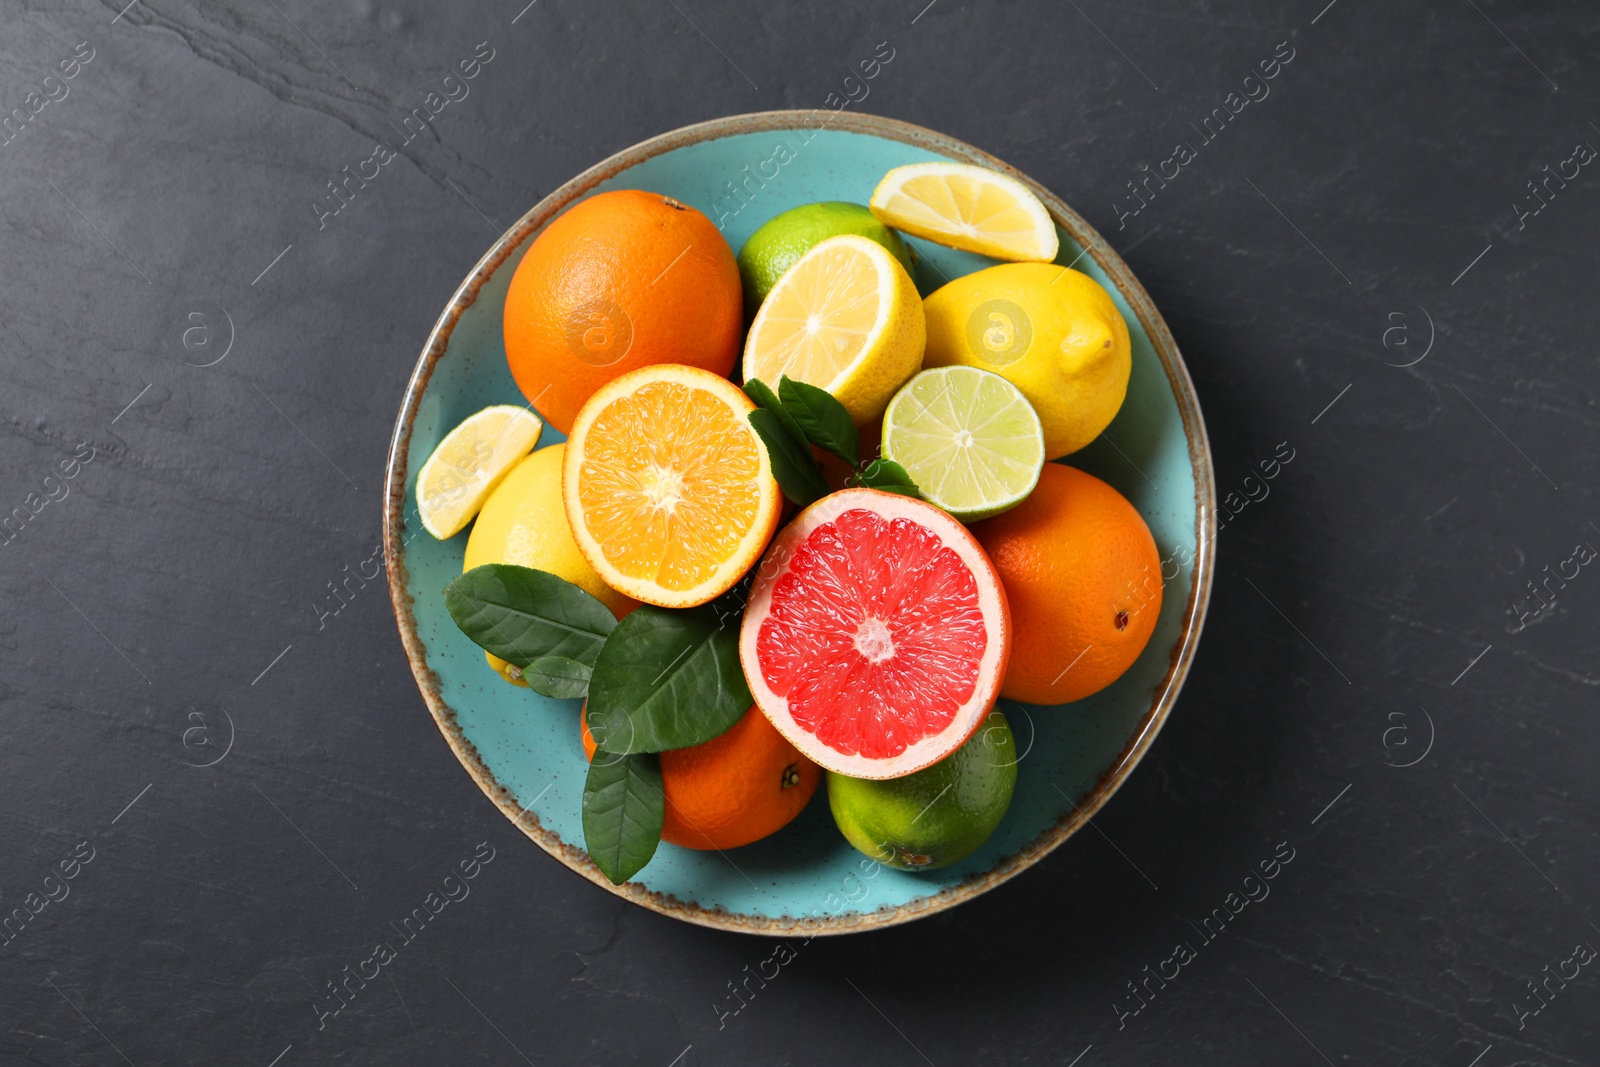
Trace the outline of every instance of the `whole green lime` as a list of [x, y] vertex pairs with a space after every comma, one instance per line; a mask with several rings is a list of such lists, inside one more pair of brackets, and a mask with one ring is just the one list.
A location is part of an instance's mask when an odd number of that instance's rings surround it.
[[887, 866], [910, 871], [930, 870], [953, 864], [977, 850], [997, 828], [1009, 807], [1017, 776], [1017, 753], [1014, 736], [1003, 713], [993, 710], [973, 736], [961, 748], [938, 763], [907, 776], [888, 780], [862, 780], [828, 772], [827, 779], [829, 803], [839, 829], [856, 849]]
[[737, 260], [742, 280], [747, 318], [751, 318], [780, 276], [814, 246], [831, 237], [848, 234], [865, 237], [883, 246], [912, 274], [913, 266], [908, 249], [898, 234], [878, 220], [865, 205], [847, 202], [822, 202], [795, 207], [772, 218], [754, 232], [738, 254]]

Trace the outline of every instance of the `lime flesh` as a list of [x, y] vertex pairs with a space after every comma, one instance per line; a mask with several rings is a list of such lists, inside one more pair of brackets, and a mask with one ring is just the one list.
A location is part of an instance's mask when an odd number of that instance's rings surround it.
[[799, 206], [775, 216], [756, 230], [746, 242], [737, 257], [743, 288], [747, 320], [752, 318], [780, 276], [809, 250], [827, 238], [847, 234], [862, 236], [884, 246], [911, 275], [913, 267], [907, 248], [899, 235], [880, 221], [863, 205], [846, 202], [822, 202]]
[[905, 777], [886, 780], [853, 779], [833, 772], [827, 774], [829, 804], [841, 833], [862, 853], [892, 868], [911, 871], [932, 870], [958, 862], [976, 851], [998, 827], [1010, 804], [1017, 775], [1017, 752], [1013, 734], [1003, 713], [993, 710], [966, 743], [942, 761]]
[[924, 498], [967, 523], [990, 517], [1021, 503], [1035, 487], [1045, 458], [1044, 434], [1038, 415], [1019, 389], [1000, 375], [968, 366], [951, 366], [920, 371], [891, 400], [883, 419], [882, 454], [905, 468]]

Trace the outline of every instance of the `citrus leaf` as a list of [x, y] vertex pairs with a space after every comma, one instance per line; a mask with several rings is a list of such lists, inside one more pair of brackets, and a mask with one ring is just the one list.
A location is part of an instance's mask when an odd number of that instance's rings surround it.
[[828, 493], [828, 489], [819, 472], [808, 445], [796, 442], [784, 428], [778, 416], [766, 408], [759, 407], [747, 415], [750, 423], [765, 444], [774, 476], [785, 496], [801, 507], [807, 506]]
[[474, 568], [449, 583], [444, 590], [446, 607], [459, 628], [479, 646], [522, 669], [543, 656], [559, 656], [591, 666], [610, 632], [616, 625], [616, 618], [603, 603], [575, 585], [547, 572], [508, 564], [490, 564]]
[[791, 379], [785, 375], [779, 382], [779, 397], [784, 408], [804, 432], [809, 441], [838, 457], [851, 467], [858, 465], [860, 457], [860, 443], [859, 432], [847, 410], [826, 390]]
[[854, 480], [857, 485], [919, 498], [920, 494], [914, 481], [900, 464], [894, 461], [880, 458], [872, 460], [865, 470], [855, 476]]
[[591, 675], [591, 665], [561, 655], [549, 655], [538, 658], [522, 669], [522, 677], [534, 691], [549, 697], [561, 699], [581, 698], [586, 696]]
[[760, 407], [773, 413], [793, 440], [804, 448], [809, 444], [805, 432], [768, 385], [758, 379], [750, 379], [744, 384], [743, 389], [747, 396]]
[[597, 744], [618, 755], [653, 752], [687, 747], [705, 742], [729, 729], [753, 703], [739, 660], [737, 627], [726, 626], [711, 609], [671, 610], [643, 604], [618, 623], [595, 662], [589, 688], [586, 720]]
[[596, 865], [615, 885], [627, 881], [650, 861], [658, 846], [664, 821], [665, 802], [658, 756], [651, 754], [619, 755], [597, 749], [587, 775], [582, 800], [582, 821], [586, 848]]

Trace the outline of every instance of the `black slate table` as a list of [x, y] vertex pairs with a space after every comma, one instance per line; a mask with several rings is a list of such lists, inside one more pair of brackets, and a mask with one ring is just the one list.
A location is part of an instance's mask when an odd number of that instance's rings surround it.
[[[0, 1060], [7, 1064], [957, 1064], [1588, 1065], [1600, 1062], [1595, 708], [1600, 689], [1596, 370], [1600, 12], [1578, 0], [990, 2], [748, 5], [710, 0], [391, 2], [7, 1], [0, 66], [0, 327], [0, 590], [0, 912], [13, 917], [0, 942]], [[897, 58], [852, 107], [931, 126], [999, 155], [1064, 196], [1129, 260], [1170, 322], [1198, 386], [1228, 507], [1208, 627], [1183, 698], [1149, 757], [1091, 828], [1014, 882], [948, 913], [879, 934], [791, 943], [777, 977], [751, 984], [776, 944], [688, 926], [626, 904], [573, 875], [518, 835], [461, 770], [426, 713], [404, 661], [380, 577], [329, 613], [328, 584], [375, 571], [382, 467], [397, 403], [421, 342], [454, 286], [501, 229], [573, 173], [645, 137], [711, 116], [826, 103], [854, 62], [886, 40]], [[336, 1017], [318, 1015], [317, 996], [461, 863], [478, 861], [469, 896], [454, 902]], [[426, 130], [334, 215], [328, 185], [366, 163], [408, 113], [447, 92]], [[1244, 479], [1285, 445], [1295, 458], [1248, 504]], [[465, 95], [442, 78], [472, 60], [481, 64]], [[1266, 896], [1245, 878], [1278, 863]]]

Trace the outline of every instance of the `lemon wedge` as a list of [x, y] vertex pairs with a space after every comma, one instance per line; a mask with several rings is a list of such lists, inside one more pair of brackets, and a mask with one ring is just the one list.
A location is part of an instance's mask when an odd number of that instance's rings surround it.
[[743, 356], [744, 380], [758, 379], [775, 389], [783, 376], [827, 390], [842, 404], [859, 425], [878, 420], [896, 390], [921, 367], [926, 331], [921, 299], [907, 271], [882, 245], [861, 236], [841, 235], [819, 242], [777, 280], [753, 321]]
[[948, 162], [927, 162], [890, 169], [874, 190], [868, 207], [881, 221], [903, 232], [950, 247], [1009, 261], [1053, 261], [1059, 250], [1059, 240], [1053, 220], [1040, 200], [1022, 183], [1010, 177], [979, 166]]
[[497, 485], [520, 459], [531, 452], [544, 428], [540, 419], [526, 408], [509, 405], [489, 406], [468, 417], [447, 434], [422, 466], [416, 481], [416, 500], [422, 524], [431, 535], [442, 540], [454, 536], [474, 518]]

